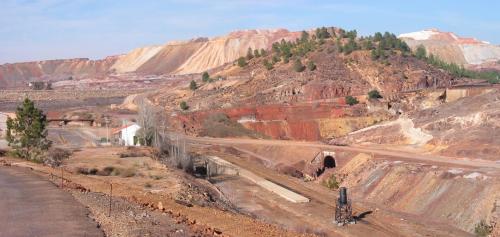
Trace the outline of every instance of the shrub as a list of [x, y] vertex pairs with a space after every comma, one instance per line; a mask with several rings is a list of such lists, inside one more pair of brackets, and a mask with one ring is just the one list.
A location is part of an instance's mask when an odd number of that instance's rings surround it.
[[253, 55], [257, 58], [261, 56], [259, 50], [257, 49], [255, 49], [253, 54], [255, 54]]
[[122, 177], [129, 178], [127, 177], [132, 177], [136, 175], [136, 170], [133, 168], [128, 168], [115, 174], [113, 175], [120, 175]]
[[118, 168], [117, 170], [116, 168], [112, 166], [108, 166], [103, 169], [96, 172], [97, 175], [104, 176], [116, 175], [119, 174]]
[[195, 90], [198, 88], [197, 84], [193, 79], [190, 83], [189, 88], [194, 91]]
[[145, 183], [144, 187], [147, 188], [151, 188], [152, 186], [152, 184], [150, 183]]
[[350, 105], [351, 106], [359, 103], [359, 102], [355, 97], [351, 96], [346, 96], [345, 98], [346, 104]]
[[98, 171], [98, 169], [96, 168], [93, 168], [89, 169], [88, 173], [91, 175], [96, 175]]
[[329, 178], [323, 181], [323, 185], [328, 188], [331, 189], [338, 189], [340, 184], [339, 183], [337, 180], [335, 175], [333, 173]]
[[492, 226], [487, 224], [485, 220], [482, 220], [478, 223], [477, 223], [474, 229], [474, 233], [478, 236], [481, 237], [485, 237], [490, 235], [488, 234], [491, 234], [493, 228]]
[[423, 45], [419, 45], [416, 50], [415, 56], [419, 59], [425, 59], [427, 55], [425, 47]]
[[189, 107], [186, 101], [182, 101], [180, 104], [180, 108], [183, 110], [188, 110], [189, 108]]
[[301, 62], [300, 59], [296, 59], [294, 63], [294, 67], [293, 65], [294, 71], [299, 72], [305, 71], [304, 70], [305, 68]]
[[265, 49], [261, 49], [260, 51], [260, 55], [263, 57], [265, 57], [267, 55], [267, 51]]
[[238, 66], [240, 67], [244, 67], [248, 64], [247, 63], [244, 57], [240, 57], [237, 61]]
[[273, 64], [271, 63], [266, 59], [263, 61], [263, 64], [267, 70], [272, 70], [273, 68]]
[[252, 49], [249, 47], [247, 51], [246, 59], [249, 60], [251, 60], [254, 56], [252, 52]]
[[210, 78], [209, 74], [207, 73], [209, 72], [204, 72], [202, 75], [202, 81], [204, 82], [208, 82]]
[[44, 163], [52, 167], [57, 167], [61, 165], [63, 161], [64, 160], [68, 158], [73, 153], [70, 151], [65, 149], [59, 148], [53, 148], [55, 149], [50, 149], [47, 156], [44, 160]]
[[275, 63], [279, 62], [280, 61], [280, 57], [279, 57], [275, 55], [272, 57], [272, 62]]
[[313, 61], [309, 61], [307, 65], [307, 66], [310, 71], [314, 71], [316, 68], [316, 66], [314, 62]]
[[382, 97], [378, 91], [376, 90], [372, 90], [368, 92], [368, 95], [370, 99], [375, 99], [382, 98]]

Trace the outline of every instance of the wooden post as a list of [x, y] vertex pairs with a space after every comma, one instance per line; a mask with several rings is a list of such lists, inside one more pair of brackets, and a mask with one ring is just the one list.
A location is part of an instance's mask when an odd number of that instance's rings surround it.
[[110, 183], [110, 188], [109, 203], [109, 210], [108, 217], [112, 216], [111, 215], [112, 203], [112, 183]]
[[63, 184], [64, 186], [63, 181], [63, 168], [61, 168], [61, 188], [64, 188]]

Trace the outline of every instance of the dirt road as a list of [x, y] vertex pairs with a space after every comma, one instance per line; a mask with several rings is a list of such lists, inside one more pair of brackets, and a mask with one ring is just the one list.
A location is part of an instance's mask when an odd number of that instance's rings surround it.
[[465, 166], [479, 168], [493, 168], [500, 169], [500, 163], [491, 161], [481, 160], [472, 160], [428, 154], [419, 154], [407, 152], [367, 147], [357, 146], [339, 146], [329, 145], [317, 142], [286, 141], [282, 140], [262, 140], [254, 139], [222, 138], [194, 137], [184, 137], [190, 141], [199, 143], [212, 144], [230, 145], [247, 144], [271, 145], [284, 146], [293, 146], [314, 147], [324, 149], [351, 151], [369, 153], [386, 156], [389, 158], [393, 157], [398, 159], [422, 161], [429, 162], [442, 163], [452, 165]]
[[15, 167], [0, 167], [0, 237], [35, 236], [84, 236], [88, 237], [93, 236], [104, 236], [102, 231], [98, 228], [96, 223], [88, 217], [88, 210], [75, 200], [70, 194], [59, 189], [48, 181], [43, 180], [38, 176], [27, 169]]

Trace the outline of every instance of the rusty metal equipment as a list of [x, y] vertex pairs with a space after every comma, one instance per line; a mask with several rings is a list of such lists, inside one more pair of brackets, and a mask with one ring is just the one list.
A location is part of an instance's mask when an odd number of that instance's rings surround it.
[[342, 186], [339, 190], [339, 198], [337, 199], [335, 213], [335, 223], [340, 226], [342, 226], [346, 224], [354, 224], [355, 220], [352, 214], [352, 209], [351, 200], [348, 199], [347, 194], [347, 188]]

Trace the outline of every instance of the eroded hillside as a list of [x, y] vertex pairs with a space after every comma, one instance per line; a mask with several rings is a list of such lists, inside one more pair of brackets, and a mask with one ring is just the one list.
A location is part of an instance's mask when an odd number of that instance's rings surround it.
[[224, 36], [216, 37], [211, 39], [205, 38], [200, 38], [187, 41], [180, 41], [170, 42], [164, 45], [146, 47], [135, 49], [124, 55], [109, 57], [102, 60], [76, 59], [40, 61], [34, 62], [8, 64], [0, 65], [0, 88], [19, 87], [25, 86], [27, 81], [40, 80], [49, 80], [56, 81], [68, 79], [76, 79], [97, 78], [104, 75], [129, 73], [150, 74], [162, 74], [173, 75], [199, 73], [228, 63], [246, 54], [248, 48], [259, 49], [267, 49], [273, 43], [282, 39], [293, 40], [299, 36], [301, 32], [292, 32], [282, 29], [276, 30], [257, 30], [237, 31]]

